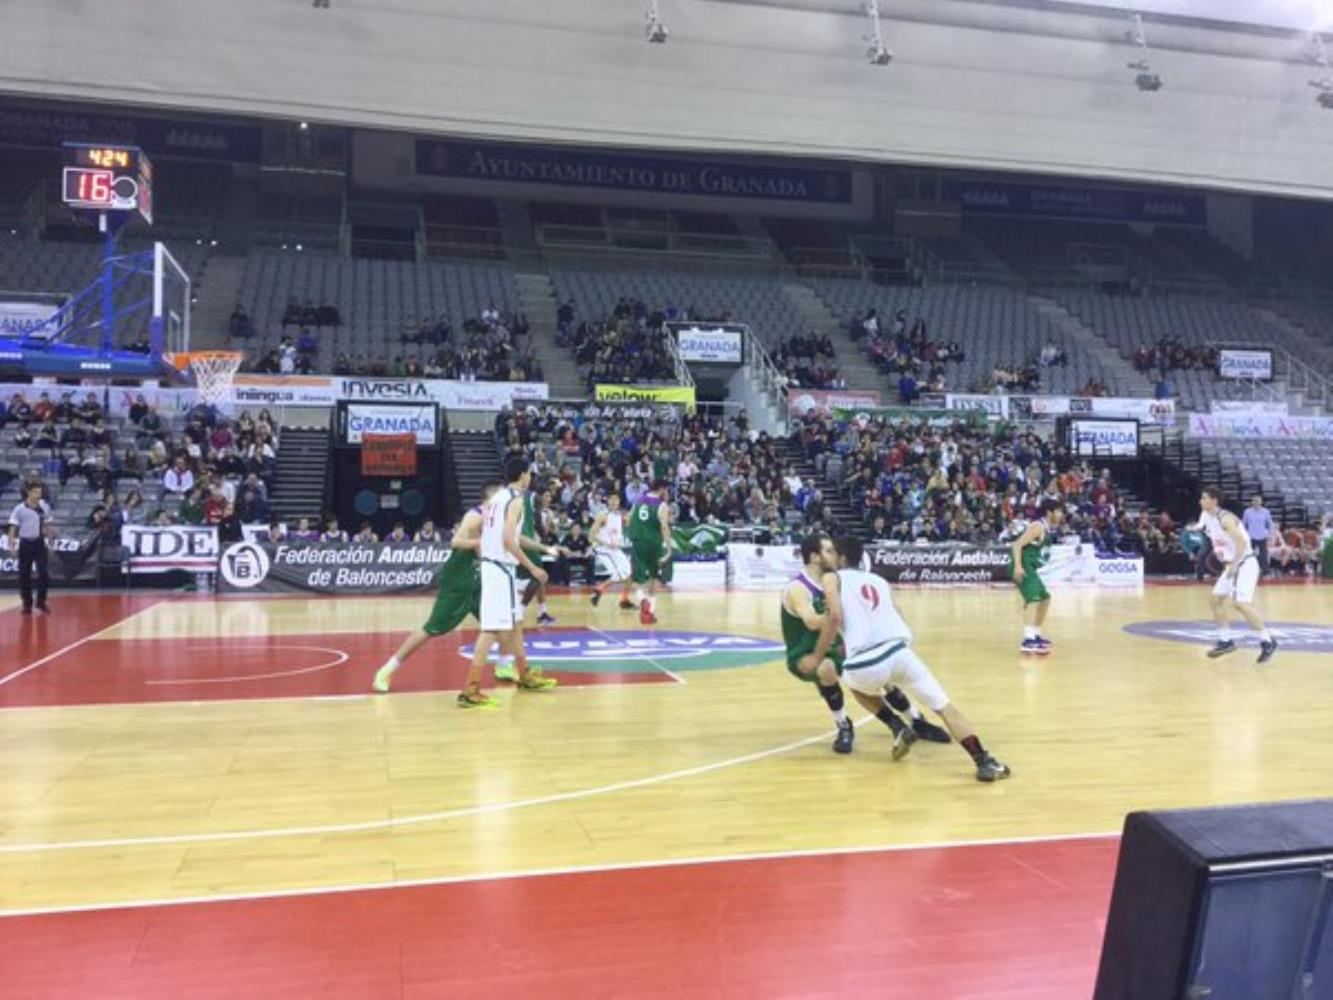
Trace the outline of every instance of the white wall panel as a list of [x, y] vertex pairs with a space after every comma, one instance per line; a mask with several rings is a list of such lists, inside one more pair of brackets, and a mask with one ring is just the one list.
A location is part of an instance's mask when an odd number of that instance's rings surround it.
[[[769, 153], [1044, 171], [1328, 197], [1333, 188], [1333, 113], [1319, 110], [1306, 83], [1313, 71], [1294, 62], [1204, 54], [1211, 32], [1166, 28], [1152, 66], [1166, 78], [1166, 90], [1146, 95], [1132, 88], [1120, 19], [1040, 14], [1045, 33], [886, 19], [885, 30], [898, 57], [887, 69], [864, 61], [863, 20], [819, 10], [762, 8], [723, 0], [662, 0], [672, 40], [662, 47], [643, 43], [639, 0], [335, 0], [330, 11], [313, 10], [304, 0], [125, 0], [7, 0], [0, 9], [0, 91], [248, 113], [454, 134], [586, 143]], [[1246, 51], [1246, 38], [1220, 32], [1218, 50]], [[1281, 53], [1283, 42], [1269, 38], [1262, 51]], [[907, 13], [908, 1], [883, 5]]]

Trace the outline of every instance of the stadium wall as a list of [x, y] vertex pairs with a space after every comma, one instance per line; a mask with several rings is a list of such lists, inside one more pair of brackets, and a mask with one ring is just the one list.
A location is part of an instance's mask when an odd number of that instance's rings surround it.
[[1136, 57], [1122, 12], [906, 0], [892, 4], [884, 32], [897, 57], [889, 68], [869, 65], [862, 39], [866, 25], [853, 4], [726, 2], [722, 0], [674, 0], [669, 10], [670, 41], [660, 46], [643, 42], [642, 6], [617, 0], [552, 5], [544, 0], [411, 0], [389, 7], [234, 0], [226, 4], [53, 4], [45, 0], [12, 0], [6, 7], [0, 92], [259, 115], [431, 133], [617, 147], [695, 150], [1051, 172], [1327, 198], [1333, 133], [1307, 82], [1313, 76], [1300, 35], [1149, 18], [1152, 66], [1167, 82], [1158, 94], [1136, 91], [1125, 62]]

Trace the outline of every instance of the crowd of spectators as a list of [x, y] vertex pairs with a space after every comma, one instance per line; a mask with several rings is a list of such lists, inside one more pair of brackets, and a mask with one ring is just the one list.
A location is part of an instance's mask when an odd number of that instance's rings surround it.
[[527, 317], [520, 313], [501, 312], [492, 302], [478, 317], [468, 319], [457, 330], [444, 315], [423, 321], [413, 320], [402, 333], [402, 343], [418, 345], [415, 353], [403, 352], [391, 358], [340, 353], [330, 361], [322, 356], [320, 335], [315, 328], [304, 324], [295, 338], [285, 332], [276, 346], [247, 359], [245, 370], [264, 374], [299, 375], [324, 370], [347, 376], [440, 378], [467, 381], [542, 381], [545, 376], [536, 357]]
[[96, 393], [88, 392], [81, 401], [69, 390], [55, 399], [41, 391], [33, 403], [17, 392], [0, 407], [0, 428], [15, 423], [13, 443], [41, 462], [43, 476], [65, 486], [77, 479], [99, 498], [88, 513], [84, 526], [118, 539], [123, 524], [211, 523], [239, 538], [240, 523], [268, 523], [268, 492], [276, 466], [275, 424], [267, 409], [255, 417], [245, 410], [233, 421], [221, 417], [213, 407], [202, 403], [190, 410], [178, 435], [141, 393], [132, 401], [123, 424], [108, 420]]
[[917, 400], [921, 392], [946, 392], [946, 364], [965, 361], [965, 354], [959, 342], [930, 340], [927, 321], [919, 315], [909, 324], [906, 312], [899, 310], [887, 324], [883, 324], [876, 308], [871, 308], [864, 314], [854, 314], [847, 332], [860, 343], [879, 371], [897, 383], [900, 402], [909, 405]]
[[668, 345], [670, 334], [665, 325], [668, 321], [687, 318], [688, 313], [673, 306], [652, 310], [640, 299], [622, 296], [610, 314], [606, 317], [578, 320], [574, 300], [562, 304], [557, 311], [557, 344], [572, 347], [579, 372], [590, 389], [597, 384], [627, 384], [675, 380], [675, 369]]
[[794, 336], [780, 342], [772, 353], [773, 361], [785, 375], [788, 387], [821, 390], [837, 390], [846, 388], [846, 382], [839, 377], [832, 340], [828, 335], [820, 336], [812, 332], [807, 336]]
[[876, 418], [837, 422], [825, 416], [807, 416], [798, 434], [805, 453], [823, 476], [831, 460], [840, 462], [839, 486], [849, 497], [875, 539], [905, 543], [916, 542], [990, 544], [1005, 538], [1015, 524], [1037, 517], [1043, 499], [1057, 499], [1064, 505], [1069, 532], [1105, 551], [1127, 551], [1135, 546], [1108, 469], [1096, 474], [1087, 464], [1072, 463], [1047, 438], [1006, 425], [961, 420], [940, 425], [927, 421]]
[[776, 438], [754, 431], [743, 413], [730, 418], [632, 406], [580, 407], [544, 406], [502, 412], [496, 419], [497, 441], [502, 452], [526, 454], [534, 462], [537, 503], [544, 516], [544, 536], [561, 543], [578, 523], [583, 536], [614, 493], [626, 510], [659, 480], [670, 486], [673, 515], [679, 523], [749, 525], [771, 542], [789, 541], [794, 530], [826, 522], [822, 492], [790, 473], [782, 459]]
[[1219, 349], [1205, 345], [1186, 345], [1172, 338], [1164, 337], [1154, 345], [1140, 347], [1135, 353], [1133, 359], [1134, 368], [1145, 374], [1155, 372], [1164, 377], [1170, 372], [1180, 370], [1201, 370], [1216, 371], [1219, 357]]

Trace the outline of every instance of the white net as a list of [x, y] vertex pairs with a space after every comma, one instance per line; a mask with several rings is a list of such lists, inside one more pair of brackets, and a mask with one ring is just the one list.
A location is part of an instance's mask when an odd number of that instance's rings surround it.
[[224, 406], [230, 404], [232, 397], [232, 385], [243, 358], [243, 354], [239, 352], [217, 352], [213, 353], [191, 355], [189, 369], [194, 376], [198, 393], [202, 401], [215, 406]]

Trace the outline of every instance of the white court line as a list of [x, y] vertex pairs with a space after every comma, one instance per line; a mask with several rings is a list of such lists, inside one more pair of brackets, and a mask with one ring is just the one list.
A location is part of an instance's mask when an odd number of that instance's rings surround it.
[[[683, 685], [687, 682], [678, 674], [670, 670], [653, 657], [640, 652], [631, 650], [637, 658], [645, 660], [676, 682]], [[608, 642], [615, 642], [612, 636], [596, 626], [585, 626]]]
[[[264, 651], [277, 649], [311, 651], [321, 652], [333, 654], [334, 659], [329, 662], [310, 667], [284, 671], [250, 675], [244, 675], [216, 678], [184, 678], [149, 680], [144, 683], [149, 686], [162, 685], [213, 684], [262, 680], [294, 676], [327, 670], [345, 663], [350, 659], [350, 655], [344, 651], [332, 648], [297, 645], [274, 645], [265, 647], [252, 647]], [[185, 648], [202, 648], [200, 643]]]
[[472, 883], [630, 871], [809, 858], [854, 856], [870, 854], [994, 847], [1115, 839], [1121, 835], [1119, 831], [1037, 835], [1023, 837], [876, 845], [834, 848], [815, 848], [616, 863], [509, 871], [405, 880], [227, 894], [79, 905], [0, 910], [0, 918], [158, 907], [166, 907], [405, 889]]
[[0, 678], [0, 687], [83, 645], [100, 637], [106, 633], [127, 623], [172, 600], [171, 598], [166, 598], [136, 612], [109, 625], [95, 633], [86, 636], [20, 669]]
[[[272, 839], [305, 836], [324, 836], [385, 830], [579, 800], [701, 775], [780, 755], [828, 739], [835, 734], [826, 732], [772, 748], [685, 769], [578, 790], [506, 802], [484, 804], [403, 817], [330, 825], [128, 838], [0, 845], [0, 854], [22, 854], [64, 851]], [[867, 715], [857, 725], [871, 720]]]

